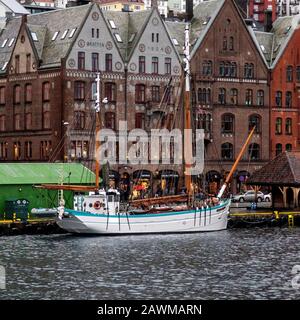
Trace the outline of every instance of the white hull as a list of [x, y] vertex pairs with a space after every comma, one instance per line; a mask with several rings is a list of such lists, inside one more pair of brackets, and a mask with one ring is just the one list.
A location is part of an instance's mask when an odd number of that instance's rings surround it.
[[82, 212], [73, 210], [64, 210], [69, 215], [57, 220], [57, 223], [61, 228], [73, 233], [113, 235], [118, 234], [169, 233], [182, 233], [195, 232], [216, 231], [223, 230], [227, 228], [228, 217], [230, 204], [230, 200], [226, 200], [217, 206], [206, 209], [193, 209], [185, 211], [169, 212], [164, 212], [152, 214], [134, 215], [114, 215], [94, 214], [86, 212]]

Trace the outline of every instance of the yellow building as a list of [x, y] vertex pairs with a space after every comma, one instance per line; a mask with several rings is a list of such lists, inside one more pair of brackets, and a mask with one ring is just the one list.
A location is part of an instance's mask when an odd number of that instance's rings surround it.
[[99, 3], [102, 10], [115, 11], [138, 11], [145, 10], [145, 5], [143, 1], [144, 0], [100, 0]]

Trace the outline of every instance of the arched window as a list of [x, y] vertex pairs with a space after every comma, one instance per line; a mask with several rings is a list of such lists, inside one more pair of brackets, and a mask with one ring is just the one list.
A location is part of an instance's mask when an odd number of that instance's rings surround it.
[[202, 64], [202, 74], [205, 75], [212, 75], [212, 61], [208, 60], [204, 60]]
[[237, 77], [237, 64], [234, 62], [232, 62], [230, 68], [230, 76], [233, 77]]
[[292, 93], [291, 91], [287, 91], [286, 94], [286, 108], [291, 108], [292, 106]]
[[221, 156], [223, 160], [232, 160], [233, 158], [233, 145], [230, 143], [223, 143], [221, 146]]
[[136, 103], [144, 103], [145, 101], [145, 92], [146, 94], [145, 85], [143, 84], [136, 84], [135, 89], [135, 99]]
[[277, 107], [281, 107], [282, 105], [282, 91], [276, 91], [275, 98], [275, 104]]
[[238, 103], [238, 90], [236, 88], [232, 88], [230, 91], [230, 103], [233, 105], [237, 105]]
[[282, 153], [282, 145], [283, 144], [277, 143], [275, 147], [276, 150], [275, 151], [276, 156], [277, 156]]
[[248, 152], [249, 158], [252, 160], [256, 160], [260, 159], [260, 148], [259, 144], [255, 143], [253, 143], [249, 145]]
[[261, 119], [259, 115], [254, 114], [250, 116], [249, 117], [249, 131], [251, 131], [255, 125], [255, 133], [260, 133], [261, 131]]
[[292, 119], [290, 118], [286, 118], [285, 129], [285, 134], [287, 135], [291, 135], [292, 133]]
[[220, 62], [219, 67], [219, 74], [221, 77], [225, 76], [225, 63], [224, 62]]
[[49, 101], [50, 99], [50, 83], [48, 82], [44, 82], [42, 85], [42, 100], [45, 101]]
[[227, 38], [225, 35], [223, 38], [223, 50], [227, 50]]
[[231, 64], [229, 62], [225, 62], [224, 66], [225, 70], [224, 69], [225, 75], [226, 77], [230, 77], [231, 73]]
[[260, 106], [264, 106], [264, 91], [262, 90], [258, 90], [257, 93], [257, 105]]
[[21, 86], [19, 85], [15, 85], [14, 88], [14, 93], [13, 98], [14, 104], [19, 104], [21, 101], [20, 102], [21, 98]]
[[253, 90], [251, 89], [246, 89], [245, 98], [245, 104], [248, 105], [252, 105], [253, 103]]
[[252, 79], [254, 76], [254, 64], [252, 63], [245, 63], [244, 68], [244, 77], [248, 79]]
[[222, 105], [226, 104], [226, 89], [224, 88], [219, 88], [219, 92], [218, 99], [219, 104], [223, 104]]
[[230, 114], [223, 114], [221, 120], [221, 132], [224, 133], [234, 133], [234, 115]]
[[275, 129], [275, 134], [279, 135], [282, 134], [282, 118], [278, 117], [276, 118]]
[[286, 81], [288, 82], [292, 82], [293, 80], [293, 66], [289, 65], [288, 67], [287, 65], [286, 72]]
[[204, 129], [205, 132], [208, 133], [211, 131], [211, 115], [208, 113], [200, 113], [202, 114], [198, 114], [197, 121], [197, 129]]
[[291, 150], [292, 152], [292, 144], [286, 144], [286, 151], [290, 152]]
[[234, 39], [231, 35], [231, 37], [229, 37], [229, 46], [228, 46], [230, 51], [233, 51], [234, 49]]
[[198, 103], [202, 104], [203, 102], [202, 89], [200, 88], [198, 88], [197, 95]]

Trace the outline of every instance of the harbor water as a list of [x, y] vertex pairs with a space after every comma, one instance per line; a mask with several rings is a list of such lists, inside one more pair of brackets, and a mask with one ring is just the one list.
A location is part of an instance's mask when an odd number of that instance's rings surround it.
[[160, 235], [127, 236], [117, 237], [86, 237], [67, 234], [53, 235], [36, 235], [4, 236], [0, 238], [0, 264], [6, 273], [5, 289], [0, 287], [0, 299], [164, 299], [300, 299], [300, 283], [296, 271], [300, 274], [300, 228], [275, 228], [230, 229], [226, 231], [207, 233]]

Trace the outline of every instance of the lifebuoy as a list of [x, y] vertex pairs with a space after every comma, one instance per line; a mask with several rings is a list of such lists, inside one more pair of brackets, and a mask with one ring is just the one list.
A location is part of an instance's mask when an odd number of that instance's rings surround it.
[[94, 204], [94, 209], [99, 210], [101, 207], [101, 202], [100, 201], [96, 201]]

